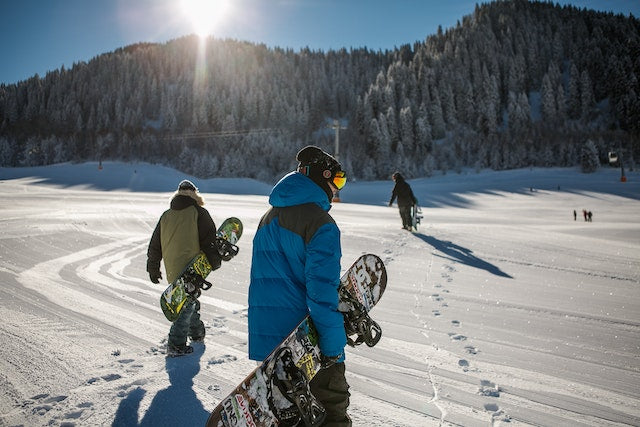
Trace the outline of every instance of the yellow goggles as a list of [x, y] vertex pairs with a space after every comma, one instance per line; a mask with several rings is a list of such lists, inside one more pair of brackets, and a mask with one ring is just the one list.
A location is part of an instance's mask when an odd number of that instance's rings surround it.
[[347, 180], [345, 171], [340, 171], [335, 174], [335, 175], [333, 179], [333, 184], [338, 190], [342, 189], [345, 185]]

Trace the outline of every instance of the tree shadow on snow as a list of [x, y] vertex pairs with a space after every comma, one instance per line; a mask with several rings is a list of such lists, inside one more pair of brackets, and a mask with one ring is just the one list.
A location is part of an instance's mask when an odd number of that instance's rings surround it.
[[166, 388], [157, 392], [142, 419], [138, 422], [138, 414], [140, 403], [147, 391], [139, 387], [131, 391], [120, 403], [113, 422], [113, 427], [128, 426], [168, 426], [191, 425], [206, 425], [209, 414], [204, 408], [193, 389], [193, 379], [200, 370], [200, 360], [204, 352], [204, 345], [196, 345], [191, 355], [174, 358], [166, 358], [165, 367], [171, 384]]
[[418, 233], [414, 233], [413, 235], [421, 239], [443, 254], [452, 261], [456, 261], [469, 266], [484, 270], [497, 276], [513, 279], [512, 276], [504, 272], [498, 267], [473, 255], [473, 251], [455, 244], [449, 241], [440, 240], [434, 237]]

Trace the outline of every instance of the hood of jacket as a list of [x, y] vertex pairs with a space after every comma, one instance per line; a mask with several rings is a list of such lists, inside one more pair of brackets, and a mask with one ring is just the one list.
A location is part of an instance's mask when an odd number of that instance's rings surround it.
[[308, 203], [315, 203], [321, 207], [324, 211], [329, 211], [331, 206], [326, 193], [316, 183], [306, 176], [296, 171], [288, 174], [279, 181], [273, 188], [269, 197], [269, 202], [272, 207], [284, 207], [300, 205]]
[[170, 204], [170, 208], [173, 210], [182, 210], [190, 206], [199, 206], [200, 204], [197, 198], [198, 197], [195, 193], [191, 192], [194, 195], [188, 194], [182, 194], [178, 192], [171, 198]]

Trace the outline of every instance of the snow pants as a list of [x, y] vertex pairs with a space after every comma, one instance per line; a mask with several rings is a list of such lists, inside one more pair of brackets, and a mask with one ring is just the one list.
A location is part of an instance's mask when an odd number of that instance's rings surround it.
[[326, 418], [322, 426], [325, 427], [351, 427], [352, 423], [347, 413], [347, 409], [349, 405], [349, 386], [345, 377], [345, 363], [337, 363], [327, 368], [319, 371], [310, 382], [310, 389], [314, 396], [319, 400], [326, 410]]
[[190, 298], [183, 308], [177, 320], [173, 322], [169, 333], [168, 342], [169, 346], [181, 347], [186, 345], [187, 336], [194, 340], [204, 339], [205, 333], [205, 328], [203, 323], [200, 318], [200, 304], [198, 300]]
[[413, 206], [410, 205], [406, 206], [399, 206], [399, 212], [402, 220], [403, 226], [403, 228], [407, 229], [411, 229], [412, 227], [412, 222], [411, 211], [412, 207]]

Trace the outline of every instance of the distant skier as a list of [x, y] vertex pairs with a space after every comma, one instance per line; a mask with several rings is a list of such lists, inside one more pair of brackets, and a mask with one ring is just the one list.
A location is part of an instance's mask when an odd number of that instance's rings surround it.
[[573, 211], [574, 221], [578, 220], [577, 219], [577, 214], [576, 210]]
[[[147, 256], [147, 269], [151, 281], [157, 284], [162, 277], [160, 270], [160, 262], [163, 258], [168, 282], [172, 283], [194, 256], [203, 251], [214, 270], [219, 268], [221, 264], [221, 257], [215, 244], [216, 234], [216, 226], [208, 211], [202, 207], [205, 202], [192, 181], [184, 180], [179, 183], [177, 192], [172, 197], [169, 209], [163, 213], [154, 231], [149, 244]], [[188, 335], [192, 342], [203, 342], [205, 335], [205, 328], [203, 323], [200, 319], [200, 302], [194, 298], [189, 298], [178, 318], [171, 326], [168, 338], [167, 349], [167, 356], [179, 356], [193, 352], [193, 348], [186, 344]]]
[[413, 205], [417, 204], [417, 200], [409, 184], [404, 179], [400, 172], [394, 172], [392, 178], [395, 183], [390, 200], [388, 204], [390, 207], [397, 197], [397, 202], [401, 219], [402, 219], [403, 229], [410, 230], [412, 229], [411, 209]]

